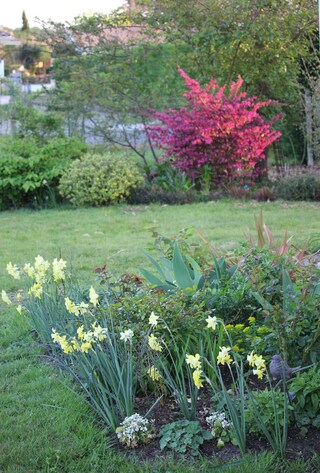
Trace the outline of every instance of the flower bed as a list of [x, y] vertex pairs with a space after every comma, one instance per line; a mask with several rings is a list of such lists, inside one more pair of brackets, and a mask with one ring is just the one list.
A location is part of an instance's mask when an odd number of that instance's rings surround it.
[[[193, 456], [203, 454], [225, 458], [254, 449], [271, 449], [283, 459], [300, 442], [306, 453], [319, 450], [319, 443], [312, 446], [311, 439], [319, 439], [320, 417], [320, 374], [318, 369], [320, 336], [320, 296], [319, 271], [313, 255], [294, 247], [287, 241], [275, 243], [268, 228], [257, 220], [258, 242], [244, 245], [241, 250], [219, 256], [206, 245], [192, 245], [185, 239], [157, 239], [157, 246], [162, 241], [160, 258], [147, 257], [152, 268], [140, 269], [150, 285], [137, 276], [126, 274], [116, 281], [111, 281], [104, 268], [96, 268], [97, 280], [86, 288], [80, 288], [67, 269], [67, 262], [59, 258], [50, 263], [38, 254], [33, 264], [27, 263], [21, 267], [10, 262], [6, 268], [13, 278], [27, 282], [25, 290], [12, 295], [2, 291], [2, 300], [8, 304], [15, 303], [19, 313], [29, 318], [41, 341], [50, 347], [52, 357], [72, 375], [99, 417], [124, 447], [138, 449], [142, 456], [160, 450]], [[287, 364], [301, 365], [290, 371]]]

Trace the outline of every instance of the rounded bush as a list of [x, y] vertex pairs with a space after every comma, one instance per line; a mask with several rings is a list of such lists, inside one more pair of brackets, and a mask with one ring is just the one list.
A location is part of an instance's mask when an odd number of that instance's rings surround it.
[[130, 195], [131, 190], [139, 187], [144, 181], [142, 174], [137, 166], [124, 157], [114, 156], [110, 154], [102, 155], [87, 155], [74, 161], [64, 174], [60, 180], [59, 191], [62, 196], [67, 199], [73, 204], [79, 206], [83, 205], [98, 206], [105, 205], [123, 200]]

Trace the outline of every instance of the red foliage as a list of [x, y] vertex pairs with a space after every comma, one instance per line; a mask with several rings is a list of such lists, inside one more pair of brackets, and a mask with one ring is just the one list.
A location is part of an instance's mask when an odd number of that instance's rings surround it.
[[184, 171], [189, 177], [198, 178], [204, 165], [210, 166], [213, 172], [213, 179], [218, 183], [225, 179], [233, 179], [239, 177], [254, 177], [263, 171], [264, 154], [267, 147], [282, 135], [279, 131], [270, 129], [272, 125], [279, 119], [280, 115], [276, 116], [271, 122], [267, 122], [259, 113], [259, 109], [274, 103], [270, 100], [265, 102], [258, 102], [256, 97], [247, 97], [246, 92], [239, 92], [244, 80], [239, 76], [236, 82], [232, 83], [228, 97], [225, 93], [226, 86], [219, 87], [215, 78], [203, 89], [198, 82], [190, 78], [183, 70], [179, 69], [180, 75], [184, 78], [186, 87], [190, 90], [184, 96], [188, 102], [187, 106], [177, 110], [170, 109], [163, 113], [154, 111], [152, 116], [164, 124], [150, 127], [151, 135], [156, 144], [166, 150], [165, 156], [172, 158], [172, 165]]

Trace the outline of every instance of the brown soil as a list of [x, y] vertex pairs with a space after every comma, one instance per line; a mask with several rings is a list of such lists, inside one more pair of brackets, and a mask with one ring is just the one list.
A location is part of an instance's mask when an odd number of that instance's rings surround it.
[[[306, 435], [302, 436], [299, 428], [291, 427], [289, 429], [286, 455], [289, 460], [302, 459], [306, 460], [312, 457], [315, 453], [320, 454], [320, 429], [310, 427]], [[163, 425], [182, 419], [179, 409], [173, 398], [166, 398], [161, 400], [155, 407], [149, 416], [149, 418], [154, 420], [154, 425], [158, 433]], [[239, 448], [231, 444], [227, 444], [222, 448], [218, 448], [214, 440], [204, 442], [200, 449], [202, 456], [209, 459], [218, 459], [223, 462], [228, 462], [240, 456]], [[141, 460], [164, 457], [169, 453], [172, 454], [172, 451], [160, 450], [159, 441], [156, 437], [153, 441], [146, 445], [137, 448], [132, 452]], [[204, 429], [208, 429], [205, 419], [213, 410], [211, 399], [211, 393], [205, 389], [201, 389], [199, 393], [197, 418]], [[248, 451], [254, 453], [260, 453], [271, 449], [267, 442], [264, 438], [259, 438], [253, 434], [248, 436], [247, 443]], [[156, 399], [153, 395], [149, 397], [140, 397], [136, 398], [137, 411], [142, 415], [147, 412]], [[128, 450], [118, 444], [119, 450], [128, 452]], [[265, 385], [258, 387], [263, 389]]]

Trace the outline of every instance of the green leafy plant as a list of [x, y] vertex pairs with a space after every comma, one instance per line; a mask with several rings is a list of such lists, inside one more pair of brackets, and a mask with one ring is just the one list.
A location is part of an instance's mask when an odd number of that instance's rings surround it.
[[155, 287], [167, 290], [172, 290], [179, 288], [194, 291], [203, 286], [204, 282], [204, 277], [200, 267], [194, 259], [187, 255], [183, 256], [177, 243], [175, 242], [172, 261], [164, 257], [160, 257], [161, 265], [150, 255], [146, 255], [148, 259], [158, 273], [158, 276], [143, 268], [139, 268], [144, 277]]
[[299, 426], [304, 427], [311, 425], [317, 428], [320, 428], [320, 370], [316, 366], [307, 371], [299, 373], [288, 383], [288, 388], [292, 394], [294, 410], [294, 417]]
[[124, 157], [114, 156], [110, 154], [102, 155], [87, 155], [79, 160], [75, 160], [63, 175], [60, 181], [59, 190], [62, 196], [67, 199], [73, 204], [79, 206], [84, 205], [99, 206], [121, 201], [130, 195], [131, 190], [142, 185], [144, 180], [140, 171], [136, 164], [128, 160]]
[[205, 419], [207, 423], [211, 429], [211, 433], [213, 438], [217, 440], [217, 446], [220, 448], [226, 445], [224, 444], [230, 442], [235, 443], [235, 440], [232, 434], [231, 424], [228, 420], [224, 412], [214, 412]]
[[199, 448], [205, 440], [213, 439], [211, 433], [202, 429], [198, 421], [194, 421], [182, 420], [165, 425], [159, 432], [160, 442], [160, 448], [163, 449], [167, 448], [181, 454], [189, 454], [193, 456], [198, 456], [200, 453]]
[[60, 137], [54, 137], [40, 143], [36, 141], [34, 137], [30, 136], [22, 139], [18, 137], [3, 139], [0, 144], [0, 208], [19, 207], [26, 205], [48, 206], [54, 204], [57, 196], [56, 189], [60, 178], [73, 159], [81, 156], [87, 148], [86, 144], [79, 140]]

